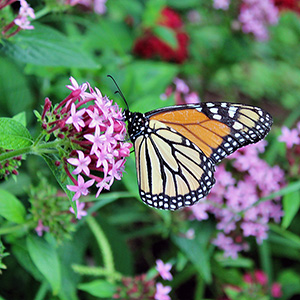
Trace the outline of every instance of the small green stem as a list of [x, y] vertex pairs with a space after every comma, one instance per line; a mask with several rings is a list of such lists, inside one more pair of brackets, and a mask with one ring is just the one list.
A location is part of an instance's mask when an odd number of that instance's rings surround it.
[[[90, 216], [86, 218], [86, 221], [88, 225], [93, 233], [96, 239], [101, 252], [102, 252], [104, 267], [110, 275], [116, 272], [114, 268], [114, 264], [112, 251], [109, 243], [102, 229], [99, 224], [100, 223], [97, 223], [93, 217]], [[113, 281], [114, 281], [114, 278], [109, 278]]]
[[49, 285], [47, 281], [43, 281], [34, 299], [35, 300], [41, 300], [45, 299], [47, 293], [49, 289]]
[[16, 225], [8, 227], [4, 227], [0, 228], [0, 236], [3, 235], [13, 233], [21, 229], [25, 229], [24, 230], [33, 226], [34, 222], [33, 221], [29, 221], [29, 222]]
[[3, 153], [0, 156], [0, 162], [6, 160], [10, 159], [14, 157], [31, 153], [32, 154], [40, 155], [43, 153], [50, 153], [57, 152], [57, 148], [62, 144], [62, 140], [58, 140], [50, 142], [36, 145], [36, 141], [32, 146]]
[[27, 154], [33, 152], [33, 148], [31, 147], [26, 147], [24, 148], [15, 150], [3, 153], [0, 156], [0, 162], [5, 160], [10, 159], [14, 157]]
[[77, 273], [81, 275], [92, 276], [98, 277], [100, 276], [104, 276], [116, 279], [116, 280], [120, 280], [122, 278], [122, 274], [118, 272], [112, 273], [110, 273], [105, 269], [101, 267], [91, 267], [82, 265], [74, 264], [73, 266], [72, 264], [72, 269]]
[[48, 6], [45, 6], [44, 8], [36, 12], [35, 13], [35, 20], [36, 20], [46, 15], [52, 11]]
[[43, 132], [42, 134], [41, 132], [38, 137], [36, 139], [33, 144], [34, 147], [39, 144], [39, 143], [42, 139], [44, 136]]

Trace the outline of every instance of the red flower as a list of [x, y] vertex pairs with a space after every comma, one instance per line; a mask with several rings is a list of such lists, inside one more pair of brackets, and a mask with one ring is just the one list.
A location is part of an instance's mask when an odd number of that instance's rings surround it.
[[188, 52], [187, 48], [189, 39], [188, 35], [182, 29], [183, 25], [182, 21], [180, 17], [176, 12], [171, 9], [166, 7], [161, 12], [160, 16], [158, 17], [157, 24], [168, 28], [173, 31], [177, 41], [177, 47], [173, 48], [154, 34], [151, 29], [144, 30], [144, 35], [136, 40], [133, 50], [135, 54], [147, 59], [152, 58], [158, 57], [162, 60], [167, 61], [172, 61], [178, 63], [183, 63], [188, 56]]
[[285, 10], [292, 10], [297, 12], [300, 13], [300, 4], [299, 0], [275, 0], [274, 2], [276, 6], [280, 9]]
[[158, 24], [169, 28], [178, 29], [182, 27], [183, 25], [180, 15], [173, 10], [167, 7], [166, 7], [161, 11], [161, 15], [159, 18]]

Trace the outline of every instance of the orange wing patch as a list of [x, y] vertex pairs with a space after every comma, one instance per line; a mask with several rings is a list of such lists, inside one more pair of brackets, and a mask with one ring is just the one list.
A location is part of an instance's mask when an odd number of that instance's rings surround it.
[[177, 131], [196, 145], [202, 150], [207, 157], [210, 157], [215, 149], [219, 147], [223, 141], [223, 137], [230, 134], [230, 128], [225, 124], [221, 122], [214, 120], [209, 119], [206, 115], [200, 112], [195, 109], [184, 109], [182, 110], [178, 110], [166, 112], [158, 113], [151, 117], [150, 116], [150, 120], [157, 120], [163, 123]]

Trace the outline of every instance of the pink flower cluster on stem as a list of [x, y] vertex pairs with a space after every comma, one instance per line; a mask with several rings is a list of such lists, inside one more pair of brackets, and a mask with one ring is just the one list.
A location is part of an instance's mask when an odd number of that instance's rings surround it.
[[172, 86], [167, 87], [166, 92], [159, 97], [163, 100], [164, 100], [171, 96], [171, 95], [174, 91], [175, 100], [175, 101], [177, 105], [184, 104], [196, 104], [200, 103], [200, 98], [198, 94], [194, 91], [191, 92], [189, 87], [184, 80], [181, 79], [176, 77], [177, 78], [174, 78], [173, 82], [175, 86], [175, 91]]
[[242, 29], [244, 33], [252, 33], [258, 41], [264, 41], [269, 39], [268, 25], [274, 25], [278, 23], [279, 13], [277, 8], [272, 0], [244, 0], [241, 7], [239, 16], [239, 20], [242, 25]]
[[[51, 111], [51, 101], [46, 97], [44, 109], [42, 115], [43, 127], [49, 135], [53, 133], [57, 138], [61, 139], [65, 155], [63, 159], [65, 171], [74, 184], [66, 186], [70, 191], [74, 192], [73, 201], [77, 201], [82, 195], [84, 196], [89, 193], [89, 188], [94, 185], [98, 189], [96, 196], [97, 198], [103, 189], [109, 190], [115, 179], [120, 180], [124, 169], [125, 157], [129, 156], [132, 144], [125, 142], [126, 129], [121, 110], [115, 105], [96, 88], [93, 90], [87, 82], [79, 86], [75, 79], [71, 77], [70, 80], [72, 84], [66, 87], [71, 90], [71, 94], [60, 103]], [[85, 214], [80, 213], [78, 219]], [[76, 167], [72, 172], [69, 169]], [[81, 211], [84, 207], [79, 207]], [[89, 88], [89, 92], [85, 91]]]
[[66, 0], [66, 4], [68, 4], [72, 6], [79, 5], [80, 5], [89, 9], [93, 9], [97, 14], [103, 14], [105, 13], [107, 9], [105, 3], [106, 5], [107, 0]]
[[229, 157], [233, 161], [232, 165], [241, 177], [237, 180], [233, 177], [233, 173], [226, 171], [224, 164], [217, 167], [215, 175], [216, 179], [216, 183], [211, 192], [206, 198], [207, 201], [203, 201], [189, 209], [192, 213], [191, 218], [201, 220], [208, 218], [208, 213], [213, 214], [217, 221], [217, 229], [220, 231], [217, 236], [213, 241], [214, 244], [224, 251], [224, 255], [228, 257], [236, 258], [239, 252], [248, 249], [248, 245], [245, 238], [249, 236], [254, 236], [259, 244], [267, 237], [267, 233], [269, 228], [268, 223], [272, 220], [278, 223], [283, 215], [283, 213], [279, 198], [261, 202], [259, 202], [259, 199], [279, 190], [284, 184], [284, 172], [277, 166], [272, 167], [259, 157], [259, 153], [263, 152], [266, 142], [262, 141], [259, 143], [242, 148]]
[[[20, 31], [23, 29], [26, 30], [30, 30], [34, 29], [34, 26], [30, 24], [31, 20], [29, 19], [35, 19], [35, 15], [34, 11], [25, 0], [20, 0], [20, 7], [18, 16], [11, 22], [5, 26], [3, 27], [2, 34], [5, 38], [8, 38], [15, 35]], [[0, 10], [16, 1], [17, 0], [13, 0], [9, 1], [2, 1], [0, 4]], [[15, 25], [19, 26], [14, 30], [10, 30], [15, 27]]]

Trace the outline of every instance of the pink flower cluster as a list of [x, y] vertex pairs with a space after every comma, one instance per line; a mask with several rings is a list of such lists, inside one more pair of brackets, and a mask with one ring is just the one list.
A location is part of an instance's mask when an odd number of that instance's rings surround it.
[[80, 5], [88, 9], [90, 9], [94, 10], [95, 13], [99, 14], [103, 14], [105, 13], [107, 9], [105, 3], [106, 5], [107, 0], [66, 0], [66, 4], [68, 4], [72, 6], [79, 5]]
[[[172, 274], [170, 272], [172, 265], [173, 264], [169, 263], [164, 264], [162, 260], [157, 260], [156, 263], [156, 269], [160, 275], [164, 280], [169, 280], [170, 282], [173, 278]], [[171, 289], [171, 287], [169, 286], [163, 286], [163, 284], [159, 283], [157, 283], [156, 286], [156, 292], [154, 298], [156, 300], [171, 300], [170, 296], [168, 294], [170, 293]]]
[[[239, 14], [238, 19], [241, 25], [242, 29], [244, 33], [252, 33], [257, 41], [264, 41], [269, 38], [268, 25], [274, 25], [278, 23], [279, 13], [278, 9], [272, 0], [243, 0], [241, 5]], [[230, 0], [214, 0], [213, 7], [216, 9], [229, 10]]]
[[115, 299], [129, 300], [138, 299], [172, 300], [168, 294], [172, 291], [170, 286], [164, 286], [161, 282], [156, 282], [156, 278], [160, 275], [163, 279], [168, 280], [172, 280], [173, 278], [170, 272], [172, 265], [169, 263], [164, 264], [161, 260], [156, 260], [156, 269], [159, 274], [153, 275], [152, 269], [146, 274], [139, 275], [134, 277], [125, 277], [121, 279], [122, 285], [118, 286], [115, 293], [112, 298]]
[[[72, 84], [66, 87], [71, 90], [71, 94], [60, 103], [51, 111], [51, 101], [46, 97], [44, 109], [41, 118], [43, 122], [43, 127], [49, 135], [52, 133], [58, 138], [62, 140], [63, 149], [65, 154], [63, 159], [65, 171], [72, 181], [74, 185], [67, 185], [68, 189], [75, 193], [72, 201], [77, 201], [81, 195], [85, 196], [89, 193], [89, 189], [93, 184], [98, 189], [96, 196], [97, 198], [103, 189], [109, 189], [115, 179], [120, 180], [124, 169], [125, 157], [129, 156], [132, 144], [125, 142], [126, 129], [121, 110], [114, 104], [96, 88], [92, 89], [88, 83], [79, 85], [72, 76], [70, 80]], [[75, 167], [71, 174], [69, 169]], [[89, 88], [89, 92], [85, 91]], [[89, 178], [86, 182], [85, 178]]]
[[[26, 30], [30, 30], [34, 29], [34, 26], [30, 24], [30, 19], [35, 19], [35, 15], [34, 11], [25, 0], [20, 0], [20, 7], [18, 16], [11, 22], [2, 28], [2, 35], [6, 38], [13, 36], [23, 29]], [[2, 0], [4, 1], [0, 1], [0, 10], [7, 6], [12, 4], [13, 3], [18, 1], [16, 0]], [[16, 27], [15, 26], [15, 25], [18, 25], [17, 29], [11, 29]]]
[[228, 10], [230, 3], [231, 0], [213, 0], [213, 7], [216, 9]]
[[160, 96], [161, 99], [164, 100], [171, 96], [172, 93], [174, 92], [175, 99], [176, 105], [187, 104], [195, 104], [200, 103], [200, 99], [198, 94], [197, 93], [193, 91], [191, 92], [189, 87], [184, 80], [181, 79], [176, 77], [177, 78], [174, 78], [173, 82], [175, 86], [175, 91], [173, 87], [174, 86], [170, 86], [166, 89], [165, 93]]
[[279, 13], [277, 8], [272, 0], [243, 0], [243, 4], [242, 4], [239, 17], [239, 21], [241, 22], [243, 32], [248, 33], [252, 33], [258, 41], [264, 41], [268, 39], [269, 35], [267, 27], [269, 25], [274, 25], [278, 23]]
[[203, 201], [189, 209], [192, 213], [192, 218], [199, 220], [208, 219], [208, 213], [213, 214], [217, 221], [217, 229], [221, 231], [213, 241], [214, 244], [224, 251], [224, 255], [228, 257], [237, 258], [238, 252], [248, 249], [248, 245], [244, 238], [250, 236], [256, 237], [257, 242], [260, 243], [267, 238], [268, 224], [272, 219], [278, 223], [283, 215], [283, 213], [279, 199], [276, 199], [260, 202], [259, 199], [279, 190], [284, 185], [284, 172], [277, 166], [271, 167], [263, 160], [259, 158], [259, 153], [263, 152], [266, 144], [265, 140], [258, 143], [242, 148], [229, 157], [233, 161], [232, 166], [241, 176], [238, 181], [233, 177], [233, 173], [225, 170], [224, 164], [217, 167], [215, 175], [216, 179], [216, 183], [211, 192], [206, 198], [207, 201]]
[[296, 127], [297, 128], [289, 129], [288, 127], [284, 126], [282, 128], [282, 133], [278, 138], [279, 142], [284, 142], [286, 145], [286, 157], [289, 164], [289, 169], [288, 171], [290, 176], [299, 176], [300, 174], [300, 123], [299, 121]]
[[20, 4], [21, 6], [20, 8], [18, 17], [14, 20], [14, 23], [21, 28], [26, 30], [30, 30], [34, 29], [34, 26], [30, 24], [30, 22], [29, 18], [34, 19], [35, 19], [35, 15], [34, 11], [25, 0], [20, 0]]
[[278, 138], [279, 141], [281, 142], [285, 142], [288, 149], [290, 149], [294, 146], [292, 145], [300, 145], [300, 122], [298, 122], [297, 127], [292, 129], [287, 128], [289, 127], [283, 126], [282, 129], [282, 133]]
[[[225, 293], [230, 295], [229, 291], [233, 291], [238, 292], [241, 299], [245, 297], [251, 299], [269, 299], [268, 294], [275, 298], [279, 298], [282, 297], [282, 292], [280, 283], [276, 282], [273, 283], [269, 289], [267, 274], [260, 270], [256, 270], [252, 273], [247, 273], [243, 275], [243, 282], [239, 286], [233, 285], [228, 285], [224, 287]], [[230, 298], [225, 297], [229, 300]]]

